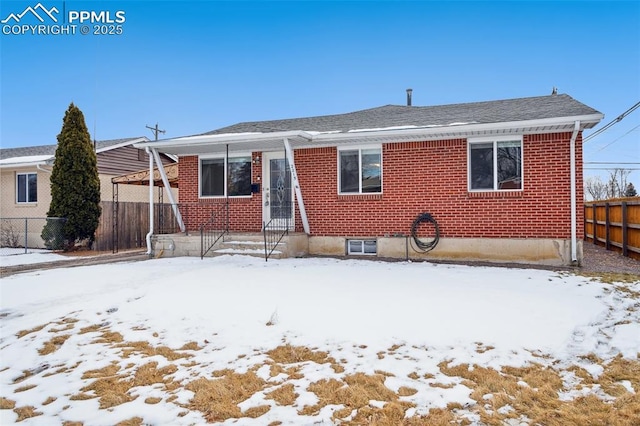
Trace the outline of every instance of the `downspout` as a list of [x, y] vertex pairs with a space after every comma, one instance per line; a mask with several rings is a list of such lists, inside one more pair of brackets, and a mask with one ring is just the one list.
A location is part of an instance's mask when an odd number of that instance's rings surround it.
[[154, 232], [154, 195], [153, 197], [154, 183], [153, 156], [151, 151], [149, 147], [146, 147], [145, 150], [149, 158], [149, 231], [146, 236], [147, 250], [146, 254], [150, 256], [153, 254], [151, 241], [151, 237]]
[[580, 128], [580, 121], [576, 121], [570, 142], [570, 181], [571, 203], [571, 258], [572, 262], [577, 262], [577, 211], [576, 188], [576, 141]]

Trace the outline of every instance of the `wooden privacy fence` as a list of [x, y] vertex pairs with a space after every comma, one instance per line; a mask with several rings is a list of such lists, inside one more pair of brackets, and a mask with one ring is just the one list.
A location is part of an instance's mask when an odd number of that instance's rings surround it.
[[606, 250], [614, 250], [620, 252], [625, 256], [640, 259], [640, 200], [623, 200], [590, 202], [585, 204], [584, 209], [585, 227], [585, 241], [606, 246]]
[[[146, 247], [146, 235], [149, 230], [149, 204], [144, 202], [117, 202], [101, 201], [102, 212], [93, 249], [100, 251], [106, 251], [110, 250], [116, 252], [120, 250]], [[179, 232], [179, 228], [170, 204], [154, 204], [154, 234]]]

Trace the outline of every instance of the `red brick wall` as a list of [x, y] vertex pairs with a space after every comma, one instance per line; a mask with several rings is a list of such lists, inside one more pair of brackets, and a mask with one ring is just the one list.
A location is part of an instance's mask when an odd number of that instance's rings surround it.
[[[380, 236], [409, 233], [412, 222], [419, 213], [429, 212], [437, 219], [443, 237], [570, 238], [570, 132], [538, 135], [525, 135], [523, 141], [523, 158], [524, 164], [523, 191], [469, 193], [467, 187], [467, 144], [465, 139], [439, 141], [383, 144], [383, 195], [337, 195], [337, 148], [296, 149], [295, 160], [312, 236]], [[231, 230], [259, 232], [262, 223], [261, 194], [254, 194], [251, 198], [230, 199]], [[180, 203], [198, 203], [198, 157], [180, 157]], [[576, 145], [577, 171], [577, 202], [583, 200], [582, 172], [582, 143], [579, 135]], [[191, 208], [187, 223], [190, 229], [205, 220], [206, 212], [201, 208]], [[578, 237], [583, 233], [583, 209], [577, 209]], [[200, 204], [224, 203], [224, 200], [201, 200]], [[301, 229], [299, 214], [297, 213], [296, 228]], [[254, 183], [261, 171], [253, 170]]]
[[[179, 185], [185, 190], [180, 192], [180, 210], [188, 231], [193, 232], [198, 230], [200, 225], [206, 222], [211, 216], [212, 211], [221, 214], [226, 214], [226, 198], [215, 198], [199, 199], [198, 175], [199, 171], [197, 155], [179, 158]], [[262, 227], [262, 212], [261, 193], [245, 197], [229, 197], [229, 223], [231, 231], [246, 232], [260, 232]], [[252, 167], [252, 182], [257, 182], [260, 174], [260, 167]]]

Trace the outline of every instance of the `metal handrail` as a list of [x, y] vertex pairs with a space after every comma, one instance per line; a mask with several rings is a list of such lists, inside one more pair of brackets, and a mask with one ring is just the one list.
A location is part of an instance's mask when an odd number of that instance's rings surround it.
[[273, 218], [263, 226], [265, 258], [266, 262], [286, 234], [287, 236], [290, 225], [291, 218]]
[[[226, 214], [217, 214], [215, 211], [211, 213], [211, 218], [199, 227], [200, 230], [201, 244], [200, 250], [201, 254], [201, 259], [215, 246], [218, 241], [224, 237], [229, 231], [229, 220], [228, 209]], [[224, 208], [225, 204], [221, 204], [222, 208]]]

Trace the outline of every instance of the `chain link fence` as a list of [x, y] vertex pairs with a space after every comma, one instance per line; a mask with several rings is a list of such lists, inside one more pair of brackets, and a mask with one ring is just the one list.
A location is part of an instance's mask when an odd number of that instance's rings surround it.
[[13, 254], [21, 254], [28, 253], [30, 249], [58, 250], [63, 248], [64, 239], [62, 229], [67, 218], [46, 217], [48, 218], [0, 218], [0, 256], [5, 256]]

